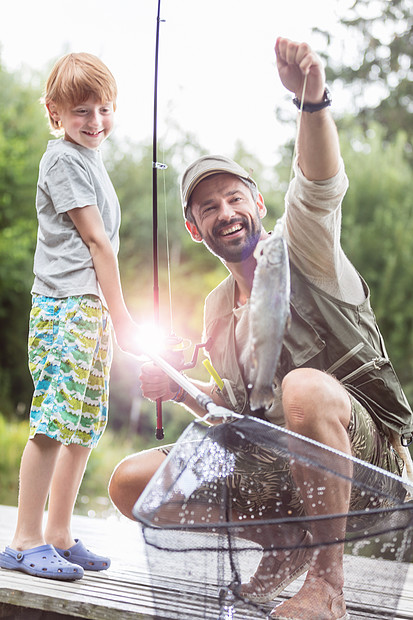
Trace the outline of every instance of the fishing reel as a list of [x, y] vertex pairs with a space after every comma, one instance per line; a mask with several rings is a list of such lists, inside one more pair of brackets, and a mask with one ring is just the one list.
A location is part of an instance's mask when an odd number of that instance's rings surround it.
[[208, 350], [210, 339], [205, 343], [200, 343], [195, 345], [191, 361], [186, 363], [184, 353], [191, 345], [191, 341], [188, 339], [183, 339], [172, 332], [165, 340], [165, 349], [161, 354], [164, 359], [173, 366], [176, 370], [181, 371], [193, 368], [196, 366], [200, 349], [204, 348]]
[[[204, 343], [195, 344], [192, 359], [188, 362], [185, 361], [185, 352], [191, 347], [191, 340], [179, 337], [175, 333], [171, 333], [164, 341], [162, 350], [159, 355], [174, 368], [180, 372], [193, 368], [197, 365], [200, 348], [204, 348], [208, 351], [209, 346], [211, 339]], [[162, 425], [162, 402], [157, 400], [157, 414], [156, 439], [161, 440], [164, 438], [164, 431]], [[179, 390], [179, 385], [172, 381], [171, 384], [171, 389]]]

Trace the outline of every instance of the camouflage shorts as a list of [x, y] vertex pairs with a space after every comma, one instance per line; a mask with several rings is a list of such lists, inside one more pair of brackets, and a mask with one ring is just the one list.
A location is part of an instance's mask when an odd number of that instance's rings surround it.
[[[303, 500], [296, 486], [291, 470], [291, 459], [284, 449], [281, 453], [275, 446], [245, 442], [241, 445], [227, 446], [235, 457], [235, 463], [231, 474], [225, 483], [230, 490], [233, 508], [241, 515], [255, 514], [267, 518], [273, 518], [276, 513], [280, 516], [302, 516], [304, 512]], [[387, 438], [379, 429], [366, 409], [354, 398], [350, 395], [352, 410], [348, 432], [354, 457], [398, 476], [402, 473], [403, 463], [390, 444]], [[386, 494], [390, 495], [394, 491], [391, 477], [383, 476], [380, 481], [380, 500], [368, 493], [361, 491], [360, 481], [367, 489], [374, 485], [375, 470], [360, 465], [356, 474], [353, 469], [353, 474], [357, 479], [358, 484], [353, 484], [349, 509], [354, 512], [363, 511], [386, 504]], [[208, 486], [198, 488], [196, 492], [198, 502], [210, 501], [211, 492]], [[158, 449], [167, 454], [172, 446], [165, 446]], [[363, 515], [354, 519], [363, 527]], [[211, 430], [211, 437], [214, 438], [214, 430]], [[338, 479], [332, 479], [335, 485]], [[331, 464], [335, 458], [333, 453]]]
[[401, 475], [403, 468], [403, 461], [394, 450], [385, 434], [381, 432], [366, 409], [350, 394], [352, 406], [351, 420], [348, 429], [348, 433], [351, 443], [353, 456], [397, 475]]

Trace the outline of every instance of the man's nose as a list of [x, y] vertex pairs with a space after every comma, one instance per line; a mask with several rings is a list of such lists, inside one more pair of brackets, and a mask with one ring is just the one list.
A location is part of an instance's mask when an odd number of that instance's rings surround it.
[[230, 220], [235, 214], [235, 211], [232, 205], [226, 201], [222, 200], [219, 206], [218, 219], [228, 221], [226, 220]]

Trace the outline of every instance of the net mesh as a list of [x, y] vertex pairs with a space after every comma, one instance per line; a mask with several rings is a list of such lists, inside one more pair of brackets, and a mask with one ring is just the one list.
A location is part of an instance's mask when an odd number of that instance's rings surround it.
[[[409, 565], [413, 558], [413, 488], [400, 477], [261, 420], [247, 416], [209, 428], [199, 422], [193, 422], [185, 431], [134, 507], [134, 516], [141, 524], [151, 579], [154, 604], [158, 617], [181, 618], [266, 618], [272, 608], [298, 591], [310, 563], [318, 562], [327, 576], [344, 565], [344, 595], [352, 618], [408, 618], [413, 616], [403, 614], [403, 591], [412, 575]], [[165, 600], [169, 597], [168, 613], [165, 617]]]

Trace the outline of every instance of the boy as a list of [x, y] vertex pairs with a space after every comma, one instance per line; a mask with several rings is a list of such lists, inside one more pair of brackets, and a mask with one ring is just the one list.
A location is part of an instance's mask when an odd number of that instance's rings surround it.
[[[113, 187], [102, 162], [99, 147], [112, 131], [117, 92], [116, 82], [107, 67], [91, 53], [67, 54], [55, 64], [47, 81], [44, 100], [52, 131], [63, 138], [50, 141], [40, 164], [36, 203], [38, 219], [38, 235], [34, 263], [33, 297], [29, 333], [29, 365], [35, 386], [30, 418], [30, 435], [21, 461], [18, 519], [13, 541], [0, 556], [0, 566], [38, 576], [68, 580], [81, 579], [84, 570], [106, 570], [110, 564], [110, 559], [88, 551], [81, 541], [72, 537], [70, 524], [72, 512], [91, 449], [96, 446], [106, 426], [108, 401], [108, 385], [112, 353], [111, 340], [111, 322], [121, 348], [137, 354], [131, 335], [138, 329], [126, 309], [121, 288], [117, 259], [119, 244], [120, 206]], [[48, 494], [49, 500], [47, 525], [43, 534], [42, 520]]]

